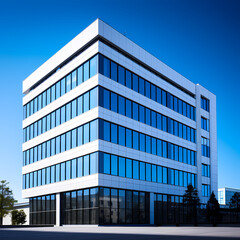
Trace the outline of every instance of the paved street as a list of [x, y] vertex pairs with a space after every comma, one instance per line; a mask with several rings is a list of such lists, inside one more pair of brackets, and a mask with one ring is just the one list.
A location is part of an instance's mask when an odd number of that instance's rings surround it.
[[12, 240], [12, 239], [16, 240], [22, 239], [26, 240], [35, 239], [39, 240], [48, 239], [67, 239], [71, 240], [82, 239], [103, 239], [126, 240], [130, 239], [132, 240], [139, 239], [137, 240], [150, 239], [165, 239], [169, 240], [174, 239], [187, 240], [194, 239], [199, 240], [208, 239], [212, 240], [219, 239], [240, 239], [240, 227], [106, 227], [84, 226], [72, 226], [70, 227], [30, 228], [0, 229], [0, 239]]

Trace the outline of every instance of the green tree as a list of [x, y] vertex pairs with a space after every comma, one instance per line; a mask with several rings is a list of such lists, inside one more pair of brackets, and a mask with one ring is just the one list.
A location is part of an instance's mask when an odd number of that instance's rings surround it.
[[3, 217], [7, 215], [13, 208], [14, 204], [16, 201], [14, 200], [12, 190], [8, 187], [9, 183], [4, 180], [3, 179], [0, 183], [0, 225], [2, 225], [2, 221]]
[[219, 216], [220, 210], [220, 206], [217, 199], [216, 198], [214, 193], [212, 192], [207, 204], [207, 217], [209, 221], [213, 223], [213, 225], [216, 225], [217, 221], [217, 219], [218, 219], [220, 215]]
[[187, 190], [186, 190], [184, 195], [183, 196], [183, 203], [187, 206], [188, 214], [191, 218], [193, 223], [196, 225], [197, 225], [197, 210], [200, 204], [200, 200], [198, 196], [198, 192], [191, 184], [187, 186]]
[[235, 209], [237, 216], [237, 222], [239, 222], [239, 218], [240, 206], [240, 193], [236, 192], [235, 192], [231, 199], [229, 204], [230, 208]]
[[22, 210], [14, 210], [11, 212], [12, 216], [12, 225], [16, 225], [23, 224], [26, 222], [26, 215], [24, 211]]
[[230, 208], [233, 208], [237, 210], [238, 211], [240, 211], [240, 193], [236, 192], [235, 192], [230, 201]]

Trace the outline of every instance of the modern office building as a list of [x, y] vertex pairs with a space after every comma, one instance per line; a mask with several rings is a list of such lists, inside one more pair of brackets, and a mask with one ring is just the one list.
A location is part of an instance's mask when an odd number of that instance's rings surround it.
[[217, 192], [217, 143], [216, 120], [216, 96], [206, 89], [191, 82], [150, 54], [120, 33], [102, 21], [98, 19], [89, 26], [23, 81], [23, 108], [24, 112], [23, 127], [23, 187], [22, 196], [30, 200], [30, 223], [35, 224], [53, 223], [57, 225], [72, 224], [154, 224], [157, 215], [170, 216], [165, 207], [166, 203], [181, 203], [188, 184], [192, 184], [198, 191], [202, 203], [206, 203], [211, 191]]
[[236, 192], [240, 194], [240, 189], [228, 188], [218, 188], [218, 200], [219, 204], [224, 205], [229, 205], [230, 201], [232, 197]]

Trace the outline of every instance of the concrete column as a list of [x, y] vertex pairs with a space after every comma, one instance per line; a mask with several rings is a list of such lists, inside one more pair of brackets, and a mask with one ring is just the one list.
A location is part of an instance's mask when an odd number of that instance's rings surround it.
[[154, 224], [154, 193], [150, 193], [150, 224]]
[[60, 193], [56, 193], [56, 226], [60, 226], [61, 225], [60, 218]]

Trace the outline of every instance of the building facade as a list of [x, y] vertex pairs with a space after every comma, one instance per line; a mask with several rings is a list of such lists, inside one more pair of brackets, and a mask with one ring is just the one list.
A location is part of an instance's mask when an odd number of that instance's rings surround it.
[[142, 224], [154, 224], [155, 203], [180, 202], [188, 184], [192, 184], [198, 190], [202, 204], [207, 201], [211, 191], [217, 192], [217, 146], [216, 123], [216, 96], [206, 89], [189, 81], [101, 20], [98, 19], [89, 26], [23, 81], [23, 108], [24, 112], [23, 127], [23, 197], [30, 199], [30, 223], [35, 224]]
[[240, 194], [240, 189], [228, 188], [219, 188], [218, 191], [218, 200], [219, 204], [224, 205], [229, 205], [230, 202], [232, 197], [236, 192]]

